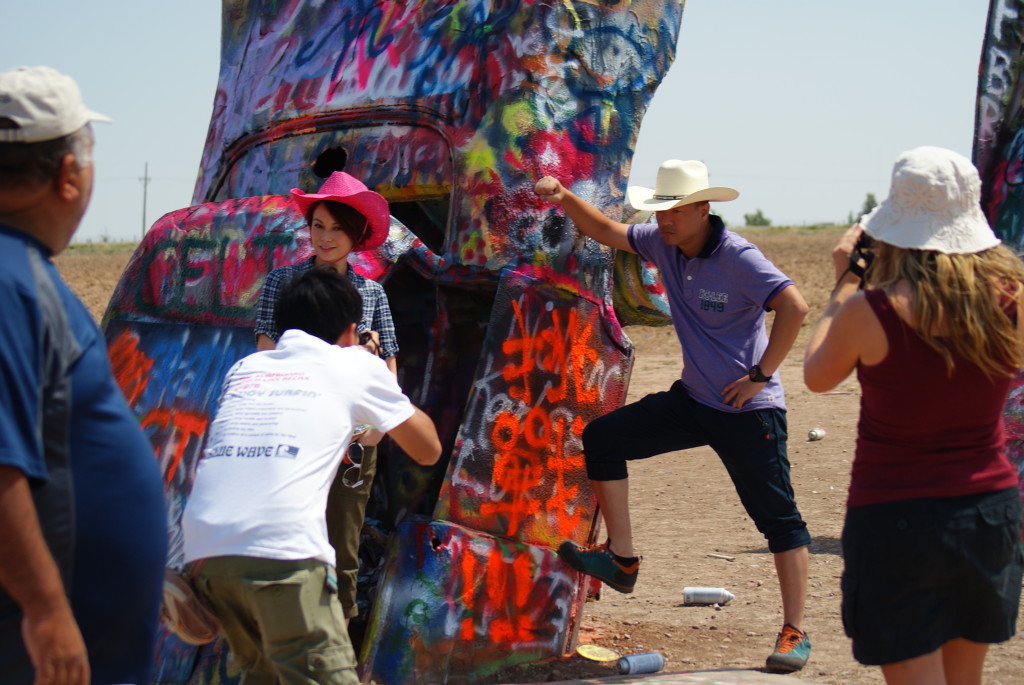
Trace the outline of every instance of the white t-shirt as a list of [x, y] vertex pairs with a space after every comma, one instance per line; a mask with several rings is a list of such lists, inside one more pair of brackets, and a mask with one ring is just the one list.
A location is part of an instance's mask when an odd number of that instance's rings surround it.
[[219, 405], [183, 516], [184, 556], [186, 562], [208, 557], [233, 555], [286, 560], [316, 558], [334, 564], [335, 553], [328, 541], [325, 518], [326, 497], [356, 424], [369, 424], [387, 432], [413, 416], [414, 408], [383, 361], [360, 347], [339, 347], [297, 330], [287, 330], [274, 350], [253, 353], [235, 364], [224, 379]]

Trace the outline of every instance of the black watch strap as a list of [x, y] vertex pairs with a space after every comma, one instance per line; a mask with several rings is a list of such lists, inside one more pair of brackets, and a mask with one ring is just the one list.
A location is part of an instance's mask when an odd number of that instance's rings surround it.
[[759, 365], [755, 364], [750, 368], [748, 372], [750, 380], [754, 382], [765, 383], [771, 379], [771, 376], [765, 376], [762, 371]]

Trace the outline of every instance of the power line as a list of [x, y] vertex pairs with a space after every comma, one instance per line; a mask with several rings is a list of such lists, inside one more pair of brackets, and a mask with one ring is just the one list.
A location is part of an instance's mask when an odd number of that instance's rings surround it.
[[144, 238], [147, 226], [146, 215], [147, 193], [149, 181], [152, 180], [148, 175], [148, 160], [144, 167], [144, 176], [138, 179], [143, 182], [142, 224], [142, 237]]

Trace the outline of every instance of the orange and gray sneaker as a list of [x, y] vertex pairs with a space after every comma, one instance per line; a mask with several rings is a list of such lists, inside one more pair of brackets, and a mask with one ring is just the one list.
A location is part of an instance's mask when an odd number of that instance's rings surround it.
[[585, 546], [566, 540], [561, 543], [558, 549], [558, 556], [575, 570], [600, 580], [617, 591], [624, 593], [631, 593], [635, 585], [641, 557], [621, 557], [612, 553], [609, 547], [610, 540], [601, 545]]
[[785, 624], [778, 636], [774, 651], [766, 660], [767, 669], [774, 672], [783, 672], [787, 673], [801, 670], [809, 659], [811, 648], [811, 643], [806, 633], [799, 630], [789, 624]]

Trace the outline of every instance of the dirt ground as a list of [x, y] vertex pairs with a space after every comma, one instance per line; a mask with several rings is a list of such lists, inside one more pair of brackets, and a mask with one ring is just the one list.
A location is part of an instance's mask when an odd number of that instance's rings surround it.
[[[761, 669], [781, 625], [782, 615], [772, 558], [762, 537], [749, 521], [718, 458], [707, 447], [658, 457], [630, 465], [631, 501], [636, 545], [644, 559], [636, 591], [626, 596], [605, 587], [600, 600], [587, 603], [578, 641], [595, 643], [623, 654], [658, 651], [666, 657], [665, 671]], [[780, 371], [787, 391], [790, 459], [797, 501], [812, 535], [806, 627], [813, 644], [811, 660], [799, 677], [810, 682], [836, 684], [868, 684], [884, 682], [878, 669], [860, 666], [853, 658], [840, 621], [841, 531], [859, 401], [859, 390], [853, 376], [828, 395], [806, 391], [801, 378], [802, 351], [811, 327], [820, 315], [833, 282], [829, 254], [838, 233], [816, 231], [802, 234], [763, 232], [747, 234], [799, 287], [812, 308], [796, 346]], [[628, 401], [667, 388], [679, 373], [679, 347], [671, 328], [627, 328], [637, 350]], [[56, 259], [61, 271], [98, 320], [130, 254], [70, 255]], [[599, 677], [613, 674], [614, 663], [597, 663], [574, 655], [502, 674], [491, 682], [524, 683]], [[990, 649], [984, 681], [990, 685], [1010, 685], [1024, 681], [1024, 614], [1015, 639]], [[722, 607], [683, 606], [684, 586], [725, 586], [736, 598]], [[823, 428], [827, 435], [819, 441], [807, 441], [809, 429]]]

